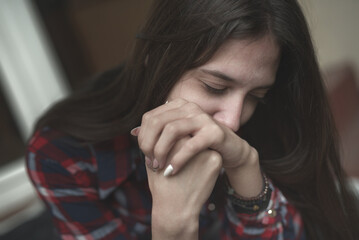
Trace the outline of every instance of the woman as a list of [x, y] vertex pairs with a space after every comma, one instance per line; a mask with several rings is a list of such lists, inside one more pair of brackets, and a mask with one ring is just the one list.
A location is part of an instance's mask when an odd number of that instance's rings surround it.
[[235, 239], [358, 239], [359, 235], [356, 226], [359, 218], [355, 198], [349, 190], [339, 160], [334, 126], [306, 22], [296, 0], [157, 0], [148, 20], [139, 36], [133, 53], [124, 66], [110, 71], [97, 78], [90, 87], [57, 104], [40, 119], [28, 147], [27, 162], [29, 175], [40, 195], [51, 211], [57, 228], [63, 239], [152, 239]]

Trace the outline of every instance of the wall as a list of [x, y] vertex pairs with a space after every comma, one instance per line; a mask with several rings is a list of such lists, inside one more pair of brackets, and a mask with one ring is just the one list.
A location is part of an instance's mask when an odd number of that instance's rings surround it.
[[343, 62], [352, 62], [357, 72], [359, 69], [359, 6], [359, 0], [299, 0], [307, 17], [312, 33], [312, 34], [317, 50], [319, 62], [323, 69], [328, 68], [336, 64]]
[[324, 79], [328, 87], [329, 95], [335, 120], [339, 131], [341, 143], [341, 153], [344, 168], [349, 175], [359, 178], [359, 150], [358, 146], [359, 140], [359, 25], [359, 0], [299, 0], [307, 17], [317, 51], [319, 63], [323, 72]]

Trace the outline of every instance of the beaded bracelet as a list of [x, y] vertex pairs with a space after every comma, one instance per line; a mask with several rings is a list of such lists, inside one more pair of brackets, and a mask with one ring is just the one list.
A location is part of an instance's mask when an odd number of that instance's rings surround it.
[[228, 178], [226, 176], [226, 180], [225, 180], [227, 188], [227, 193], [232, 203], [234, 209], [238, 212], [245, 213], [249, 214], [258, 212], [266, 209], [269, 203], [272, 191], [270, 187], [269, 188], [269, 183], [267, 178], [263, 172], [262, 174], [264, 185], [263, 189], [260, 194], [254, 197], [249, 198], [241, 196], [235, 192], [235, 191], [230, 185]]

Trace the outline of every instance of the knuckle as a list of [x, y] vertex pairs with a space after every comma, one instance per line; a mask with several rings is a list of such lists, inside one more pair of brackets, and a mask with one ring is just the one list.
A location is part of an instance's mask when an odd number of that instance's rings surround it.
[[225, 133], [223, 131], [221, 127], [214, 123], [212, 124], [208, 127], [208, 131], [211, 132], [211, 136], [213, 136], [213, 137], [217, 142], [221, 142], [223, 141], [225, 137]]
[[249, 154], [249, 158], [255, 160], [259, 158], [259, 155], [256, 149], [252, 147], [250, 147]]
[[163, 159], [162, 158], [164, 155], [165, 154], [163, 149], [158, 147], [155, 147], [154, 150], [154, 155], [157, 160]]
[[148, 121], [151, 117], [151, 113], [149, 112], [145, 112], [147, 113], [143, 114], [142, 118], [142, 122], [144, 122]]
[[143, 140], [141, 135], [139, 136], [138, 137], [138, 145], [141, 150], [143, 145]]
[[198, 108], [199, 108], [197, 104], [190, 102], [188, 102], [185, 107], [186, 107], [187, 110], [191, 112], [198, 110]]
[[187, 101], [181, 98], [176, 98], [178, 99], [175, 99], [171, 102], [174, 104], [176, 105], [174, 106], [181, 106], [187, 103]]
[[159, 117], [153, 116], [155, 117], [152, 117], [150, 121], [150, 125], [153, 127], [158, 127], [161, 123], [161, 121]]
[[185, 144], [185, 148], [186, 148], [188, 152], [193, 153], [199, 152], [198, 151], [200, 147], [198, 143], [194, 141], [193, 142], [187, 141]]
[[211, 118], [207, 113], [201, 112], [197, 115], [199, 121], [203, 123], [204, 124], [208, 125], [209, 123], [213, 123], [212, 119]]
[[150, 151], [151, 147], [150, 146], [147, 142], [143, 141], [140, 141], [139, 143], [139, 147], [143, 152], [145, 155], [148, 155]]
[[143, 141], [143, 134], [141, 134], [141, 131], [137, 138], [138, 144], [140, 147]]
[[179, 98], [175, 100], [179, 103], [182, 103], [183, 104], [188, 102], [186, 100], [182, 98]]
[[178, 129], [176, 125], [177, 124], [172, 123], [168, 123], [164, 128], [164, 131], [169, 134], [174, 135], [177, 133]]
[[211, 165], [212, 166], [213, 166], [215, 170], [220, 170], [222, 166], [222, 156], [217, 152], [212, 150], [210, 151], [209, 152], [208, 160], [207, 160]]
[[216, 124], [211, 124], [210, 127], [210, 129], [214, 135], [222, 135], [223, 133], [222, 129]]

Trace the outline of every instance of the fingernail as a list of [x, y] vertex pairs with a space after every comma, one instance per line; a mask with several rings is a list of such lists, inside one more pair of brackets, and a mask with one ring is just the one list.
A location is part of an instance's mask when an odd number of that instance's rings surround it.
[[165, 104], [169, 103], [168, 99], [165, 103]]
[[130, 132], [132, 136], [138, 136], [139, 131], [140, 129], [140, 125], [139, 127], [133, 128]]
[[154, 158], [152, 165], [153, 168], [155, 169], [159, 168], [159, 163], [156, 158], [155, 160]]
[[173, 167], [170, 163], [170, 166], [169, 164], [165, 170], [163, 175], [166, 177], [170, 175], [173, 171]]
[[146, 156], [145, 158], [145, 162], [147, 166], [147, 167], [152, 168], [153, 164], [151, 160], [151, 159]]

